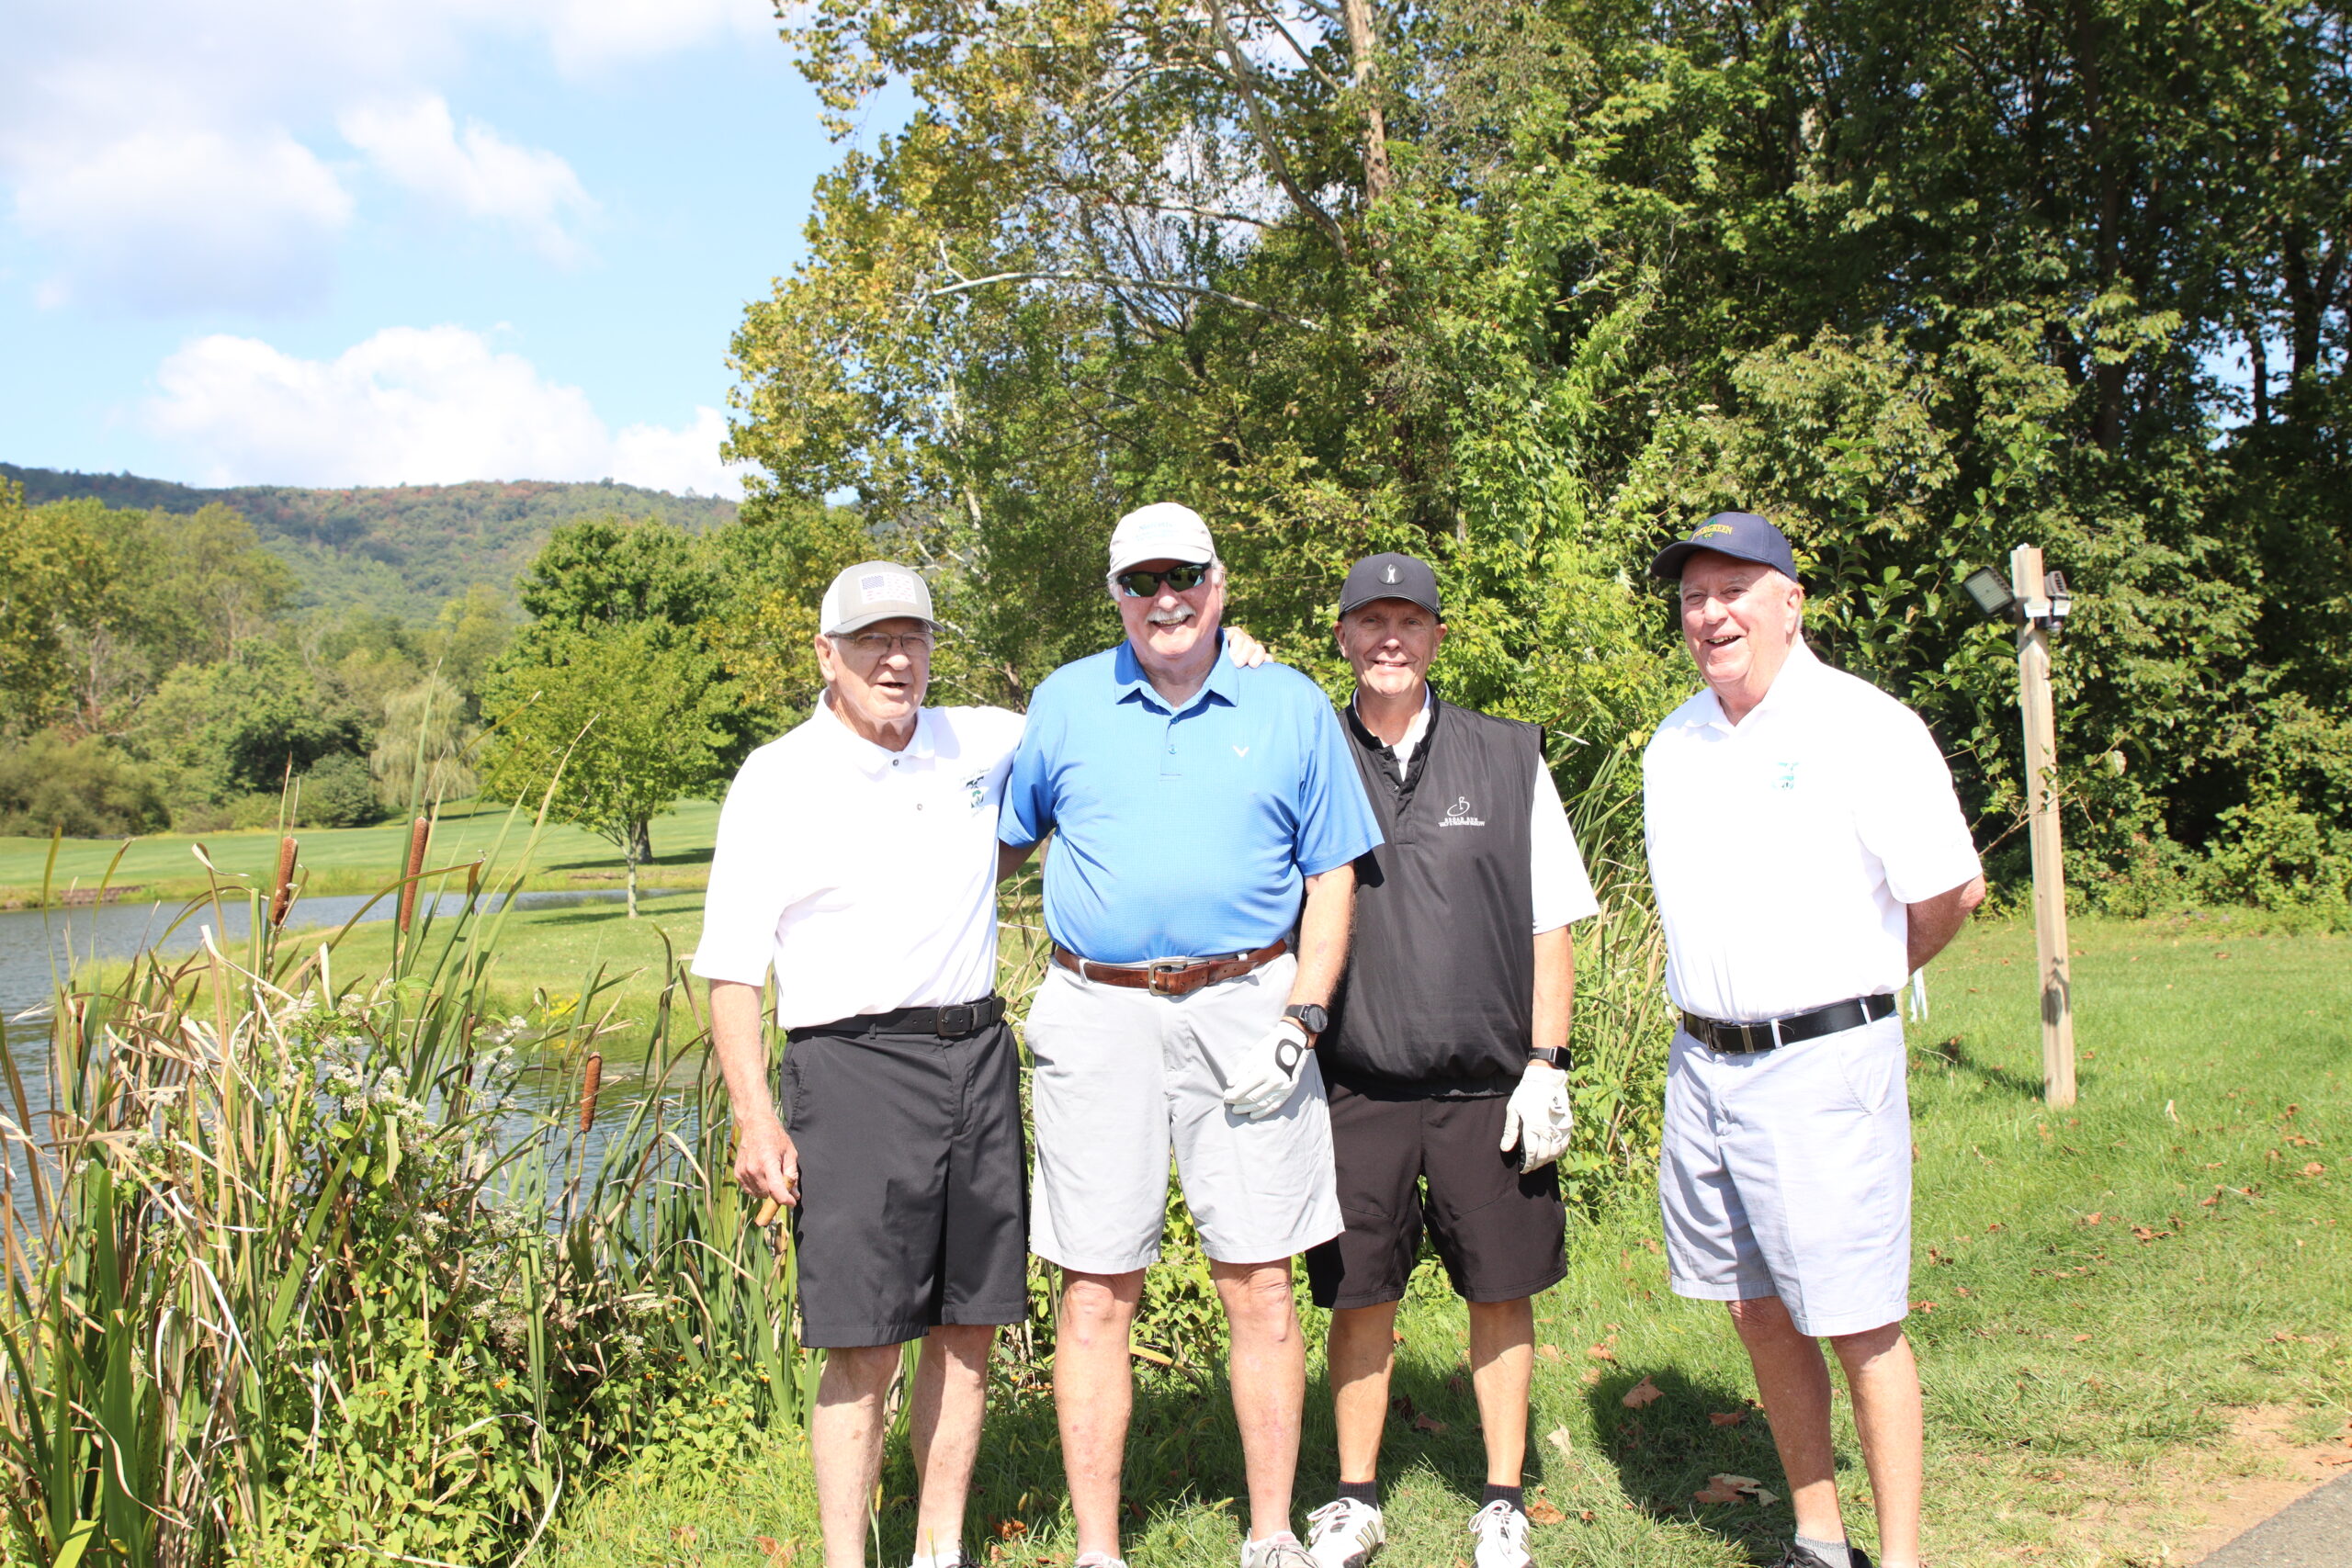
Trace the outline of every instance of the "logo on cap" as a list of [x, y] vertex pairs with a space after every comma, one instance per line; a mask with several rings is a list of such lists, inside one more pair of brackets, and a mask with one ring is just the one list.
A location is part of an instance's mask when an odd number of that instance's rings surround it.
[[1730, 525], [1713, 523], [1702, 526], [1694, 532], [1691, 537], [1695, 539], [1704, 538], [1719, 535], [1728, 535], [1734, 531]]
[[862, 576], [858, 581], [862, 600], [868, 604], [880, 601], [911, 599], [915, 594], [915, 586], [911, 579], [897, 574], [874, 573]]
[[1386, 583], [1394, 584], [1399, 581], [1399, 572], [1397, 567], [1393, 563], [1384, 567], [1382, 574], [1382, 581]]

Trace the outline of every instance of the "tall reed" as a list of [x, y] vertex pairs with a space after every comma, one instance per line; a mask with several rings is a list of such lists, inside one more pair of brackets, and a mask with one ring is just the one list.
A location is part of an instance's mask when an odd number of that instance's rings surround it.
[[[816, 1368], [792, 1347], [793, 1271], [752, 1223], [733, 1180], [722, 1089], [674, 954], [650, 1019], [620, 1021], [609, 998], [619, 980], [592, 973], [567, 1012], [533, 1022], [492, 1016], [488, 981], [518, 876], [429, 864], [423, 821], [389, 896], [403, 907], [390, 968], [363, 977], [335, 954], [356, 920], [324, 942], [284, 934], [291, 866], [265, 889], [220, 879], [180, 917], [207, 926], [197, 955], [176, 964], [143, 958], [106, 990], [61, 989], [42, 1070], [29, 1081], [2, 1048], [22, 1171], [1, 1194], [0, 1454], [13, 1558], [47, 1564], [506, 1561], [529, 1552], [585, 1473], [615, 1455], [660, 1444], [726, 1450], [753, 1423], [805, 1411]], [[252, 934], [232, 955], [218, 939], [220, 909], [245, 899]], [[418, 889], [467, 886], [453, 916]], [[600, 1092], [578, 1079], [610, 1058], [637, 1067], [605, 1073]], [[565, 1114], [602, 1094], [604, 1117]]]

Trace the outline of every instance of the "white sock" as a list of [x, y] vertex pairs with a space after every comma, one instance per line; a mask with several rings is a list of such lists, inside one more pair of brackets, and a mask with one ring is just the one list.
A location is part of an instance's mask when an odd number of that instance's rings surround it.
[[929, 1556], [918, 1554], [911, 1558], [910, 1568], [956, 1568], [963, 1561], [959, 1544], [951, 1544]]

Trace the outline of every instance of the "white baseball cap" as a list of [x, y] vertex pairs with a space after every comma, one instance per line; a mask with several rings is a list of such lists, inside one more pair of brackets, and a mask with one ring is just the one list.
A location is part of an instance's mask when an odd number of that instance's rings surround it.
[[1130, 512], [1118, 521], [1110, 542], [1108, 574], [1114, 577], [1145, 560], [1161, 559], [1204, 565], [1217, 559], [1208, 527], [1197, 513], [1177, 502], [1158, 502]]
[[928, 587], [913, 570], [890, 561], [861, 562], [840, 572], [826, 591], [820, 611], [820, 631], [827, 636], [848, 635], [875, 622], [896, 617], [910, 617], [936, 625]]

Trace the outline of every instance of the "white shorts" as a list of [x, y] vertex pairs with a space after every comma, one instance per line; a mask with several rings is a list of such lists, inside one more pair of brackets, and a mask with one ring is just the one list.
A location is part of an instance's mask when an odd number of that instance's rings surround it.
[[1238, 1265], [1287, 1258], [1341, 1233], [1327, 1103], [1320, 1072], [1311, 1054], [1291, 1097], [1279, 1111], [1253, 1122], [1228, 1111], [1222, 1100], [1238, 1057], [1282, 1017], [1296, 964], [1286, 954], [1240, 977], [1175, 998], [1088, 981], [1058, 964], [1050, 964], [1027, 1018], [1035, 1150], [1030, 1249], [1050, 1262], [1085, 1273], [1125, 1273], [1146, 1267], [1159, 1257], [1171, 1147], [1185, 1198], [1210, 1258]]
[[1778, 1295], [1801, 1333], [1838, 1336], [1878, 1327], [1906, 1316], [1911, 1248], [1911, 1150], [1905, 1047], [1900, 1016], [1752, 1055], [1718, 1054], [1678, 1030], [1672, 1047], [1666, 1092], [1659, 1189], [1672, 1290], [1684, 1297], [1730, 1301]]

